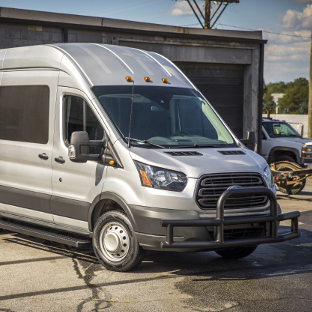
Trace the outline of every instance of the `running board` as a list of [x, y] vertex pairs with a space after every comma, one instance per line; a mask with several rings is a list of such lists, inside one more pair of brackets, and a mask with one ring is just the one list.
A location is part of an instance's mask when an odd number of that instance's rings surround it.
[[76, 247], [85, 247], [91, 245], [91, 239], [74, 237], [56, 233], [50, 231], [39, 229], [29, 226], [18, 224], [0, 219], [0, 228], [14, 232], [40, 238], [59, 243]]

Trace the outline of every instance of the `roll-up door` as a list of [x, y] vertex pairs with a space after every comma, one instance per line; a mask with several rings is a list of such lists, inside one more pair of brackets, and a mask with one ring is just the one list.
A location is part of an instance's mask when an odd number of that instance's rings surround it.
[[244, 65], [215, 64], [198, 63], [174, 62], [196, 86], [213, 106], [238, 138], [243, 138], [243, 114], [244, 92]]

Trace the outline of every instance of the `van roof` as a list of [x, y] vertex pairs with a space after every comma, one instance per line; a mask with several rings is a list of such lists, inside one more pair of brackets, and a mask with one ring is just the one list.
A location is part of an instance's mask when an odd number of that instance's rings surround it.
[[[86, 43], [62, 43], [56, 44], [14, 48], [5, 50], [0, 50], [0, 69], [37, 68], [51, 68], [62, 69], [61, 61], [65, 54], [69, 58], [74, 66], [78, 68], [85, 77], [91, 86], [98, 85], [129, 85], [130, 83], [126, 81], [125, 77], [130, 76], [136, 85], [147, 85], [183, 87], [192, 88], [193, 86], [180, 70], [170, 61], [161, 55], [156, 53], [127, 47], [104, 44]], [[149, 77], [152, 82], [145, 82], [144, 77]], [[166, 78], [169, 83], [163, 83], [162, 78]]]

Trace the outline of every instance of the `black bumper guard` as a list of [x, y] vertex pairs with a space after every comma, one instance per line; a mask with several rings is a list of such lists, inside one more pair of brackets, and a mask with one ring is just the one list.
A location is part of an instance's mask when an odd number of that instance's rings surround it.
[[[256, 245], [260, 244], [281, 242], [299, 237], [298, 218], [300, 215], [300, 211], [295, 211], [282, 214], [277, 214], [277, 202], [274, 193], [266, 187], [256, 187], [240, 188], [241, 187], [228, 189], [221, 194], [217, 203], [216, 218], [212, 219], [178, 220], [161, 220], [162, 227], [166, 227], [166, 241], [161, 243], [161, 248], [184, 248], [210, 250], [251, 245]], [[224, 205], [229, 196], [241, 194], [264, 194], [268, 196], [270, 201], [270, 215], [260, 216], [234, 217], [228, 217], [224, 218]], [[232, 225], [252, 223], [261, 223], [266, 223], [267, 235], [264, 237], [243, 239], [224, 241], [224, 225]], [[216, 239], [213, 241], [189, 241], [175, 242], [173, 239], [173, 231], [174, 227], [201, 227], [214, 226]], [[291, 231], [289, 232], [278, 235], [278, 221], [291, 220]]]

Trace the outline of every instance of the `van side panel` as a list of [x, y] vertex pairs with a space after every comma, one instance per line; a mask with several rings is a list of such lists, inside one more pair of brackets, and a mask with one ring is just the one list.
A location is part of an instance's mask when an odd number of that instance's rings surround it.
[[51, 178], [52, 174], [52, 151], [53, 143], [56, 89], [58, 76], [58, 70], [23, 70], [21, 71], [3, 71], [2, 76], [0, 103], [1, 110], [0, 125], [0, 180], [1, 194], [0, 213], [16, 215], [22, 215], [29, 218], [53, 221], [50, 209], [50, 201], [52, 190]]

